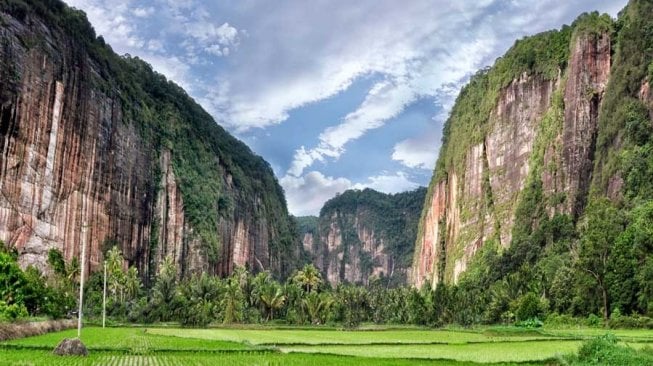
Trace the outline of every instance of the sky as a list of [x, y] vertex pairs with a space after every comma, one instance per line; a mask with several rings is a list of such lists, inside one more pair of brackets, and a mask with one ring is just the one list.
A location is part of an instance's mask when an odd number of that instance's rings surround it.
[[290, 212], [296, 216], [316, 215], [326, 200], [347, 189], [372, 188], [389, 194], [428, 185], [440, 145], [442, 128], [458, 92], [475, 71], [491, 64], [519, 38], [569, 24], [581, 13], [595, 10], [615, 15], [626, 5], [626, 0], [577, 1], [573, 0], [277, 0], [64, 0], [70, 5], [86, 12], [96, 31], [119, 53], [140, 57], [183, 88], [213, 116], [215, 120], [269, 162], [285, 191]]

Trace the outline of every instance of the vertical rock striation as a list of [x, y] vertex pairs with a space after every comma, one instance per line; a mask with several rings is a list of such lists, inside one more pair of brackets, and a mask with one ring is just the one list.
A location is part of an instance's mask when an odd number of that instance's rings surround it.
[[96, 269], [102, 261], [103, 250], [118, 244], [130, 265], [135, 265], [146, 279], [154, 275], [157, 263], [167, 256], [173, 257], [181, 276], [196, 272], [227, 274], [237, 265], [284, 275], [290, 271], [299, 252], [299, 245], [294, 240], [283, 194], [268, 164], [221, 128], [178, 87], [151, 70], [150, 66], [137, 59], [117, 57], [94, 33], [83, 14], [57, 2], [36, 0], [26, 8], [0, 7], [0, 195], [0, 239], [17, 248], [22, 266], [33, 264], [45, 270], [48, 250], [60, 249], [68, 260], [79, 255], [82, 241], [88, 242], [89, 268]]
[[427, 189], [422, 188], [411, 192], [389, 195], [368, 189], [361, 191], [348, 191], [326, 202], [320, 213], [320, 218], [299, 218], [301, 235], [304, 239], [304, 249], [309, 253], [314, 264], [324, 273], [325, 277], [332, 286], [342, 283], [355, 283], [368, 285], [370, 277], [384, 278], [392, 286], [406, 283], [417, 227], [417, 223]]
[[[559, 212], [576, 218], [582, 212], [588, 196], [592, 173], [600, 107], [610, 75], [611, 61], [611, 36], [608, 30], [595, 30], [582, 24], [589, 16], [558, 32], [549, 32], [518, 42], [494, 67], [478, 74], [461, 93], [445, 129], [449, 134], [445, 139], [434, 178], [430, 186], [421, 220], [411, 275], [411, 282], [418, 287], [427, 282], [434, 286], [441, 282], [456, 283], [480, 248], [491, 240], [503, 249], [511, 245], [516, 212], [527, 182], [541, 185], [549, 216]], [[541, 57], [544, 61], [529, 63], [511, 79], [501, 83], [509, 68], [529, 57]], [[475, 111], [476, 124], [469, 126], [462, 108], [484, 108], [485, 112]], [[552, 49], [542, 57], [541, 49], [528, 49], [529, 44], [550, 45]], [[546, 59], [555, 49], [564, 50], [559, 59]], [[471, 135], [464, 144], [458, 142], [464, 134]], [[447, 144], [447, 139], [457, 139], [455, 143]]]

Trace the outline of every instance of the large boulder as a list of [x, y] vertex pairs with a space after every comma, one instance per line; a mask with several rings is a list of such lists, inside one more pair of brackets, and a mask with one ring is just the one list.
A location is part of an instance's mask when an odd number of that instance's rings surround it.
[[88, 356], [88, 350], [79, 338], [66, 338], [57, 346], [53, 352], [54, 354], [62, 356], [66, 356], [70, 355], [75, 356]]

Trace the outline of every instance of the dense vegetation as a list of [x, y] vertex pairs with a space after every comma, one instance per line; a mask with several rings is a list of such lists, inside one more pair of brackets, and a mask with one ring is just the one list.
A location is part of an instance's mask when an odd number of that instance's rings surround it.
[[[44, 22], [49, 29], [62, 32], [60, 53], [74, 58], [100, 74], [99, 78], [88, 72], [84, 73], [85, 82], [96, 87], [108, 96], [121, 102], [124, 122], [133, 124], [140, 133], [146, 145], [142, 149], [149, 154], [150, 168], [142, 173], [150, 176], [150, 197], [156, 197], [160, 178], [159, 156], [165, 151], [171, 152], [173, 166], [184, 201], [184, 212], [193, 229], [193, 233], [202, 244], [206, 257], [215, 264], [219, 259], [221, 242], [217, 227], [222, 219], [231, 220], [235, 217], [259, 217], [267, 222], [272, 240], [270, 244], [271, 259], [276, 276], [286, 277], [296, 265], [293, 255], [297, 246], [295, 228], [288, 214], [284, 194], [267, 162], [252, 152], [246, 145], [229, 134], [180, 87], [152, 69], [150, 65], [137, 57], [116, 55], [102, 37], [98, 37], [83, 12], [69, 7], [59, 0], [0, 0], [0, 10], [23, 22]], [[24, 40], [31, 47], [44, 47], [38, 42]], [[156, 234], [159, 227], [154, 223], [151, 231]], [[159, 244], [154, 240], [149, 244], [154, 247]]]
[[[653, 4], [649, 1], [632, 1], [615, 22], [606, 15], [583, 14], [571, 26], [518, 41], [492, 68], [479, 72], [462, 91], [445, 126], [443, 144], [430, 191], [451, 172], [461, 173], [466, 152], [486, 136], [492, 108], [496, 105], [499, 90], [523, 73], [547, 79], [558, 79], [559, 83], [550, 108], [540, 122], [529, 163], [529, 176], [515, 203], [516, 211], [509, 248], [500, 247], [495, 238], [490, 237], [456, 285], [437, 285], [438, 304], [446, 322], [468, 324], [507, 322], [526, 322], [535, 326], [539, 320], [567, 323], [576, 319], [615, 326], [652, 326], [653, 306], [652, 277], [653, 231], [653, 132], [650, 105], [639, 96], [643, 83], [652, 81], [653, 43]], [[564, 90], [570, 46], [579, 35], [604, 33], [610, 35], [614, 52], [610, 80], [601, 106], [596, 147], [594, 181], [588, 197], [578, 207], [578, 214], [568, 214], [558, 206], [565, 200], [564, 195], [549, 195], [543, 191], [542, 172], [552, 168], [544, 164], [546, 147], [556, 144], [556, 137], [561, 133], [565, 107]]]
[[[108, 285], [107, 314], [112, 320], [144, 323], [176, 321], [185, 326], [201, 327], [213, 323], [229, 324], [240, 323], [267, 323], [297, 325], [334, 325], [352, 329], [363, 323], [441, 326], [449, 324], [470, 325], [481, 323], [516, 324], [525, 327], [540, 327], [543, 320], [552, 325], [573, 325], [653, 328], [653, 319], [643, 316], [631, 316], [616, 309], [606, 321], [593, 314], [586, 316], [579, 312], [577, 317], [558, 314], [567, 306], [583, 306], [564, 288], [575, 281], [554, 284], [549, 293], [566, 293], [567, 304], [556, 298], [543, 298], [538, 291], [521, 293], [511, 287], [511, 281], [521, 280], [515, 276], [492, 283], [484, 291], [478, 290], [479, 283], [467, 279], [457, 286], [440, 285], [434, 291], [428, 287], [420, 289], [409, 287], [389, 288], [378, 278], [371, 280], [368, 288], [343, 283], [332, 289], [314, 266], [308, 265], [297, 271], [285, 282], [277, 282], [267, 271], [253, 275], [241, 267], [227, 278], [212, 277], [205, 274], [181, 280], [176, 277], [177, 269], [169, 259], [160, 267], [156, 282], [151, 289], [143, 287], [135, 267], [124, 270], [121, 252], [115, 247], [109, 251], [107, 258]], [[78, 285], [78, 267], [63, 264], [59, 251], [51, 250], [49, 264], [52, 275], [46, 279], [31, 267], [23, 273], [9, 254], [3, 254], [3, 268], [14, 268], [0, 278], [3, 283], [9, 284], [1, 295], [5, 308], [19, 310], [3, 310], [3, 319], [15, 319], [29, 315], [44, 315], [57, 318], [76, 308], [75, 289]], [[84, 315], [97, 319], [101, 318], [103, 282], [102, 272], [92, 273], [85, 289]], [[586, 295], [583, 300], [590, 304], [600, 303], [600, 298]], [[487, 249], [482, 256], [483, 260], [497, 256]], [[30, 278], [25, 274], [34, 273]]]
[[0, 240], [0, 322], [11, 321], [32, 316], [44, 315], [54, 319], [62, 318], [77, 307], [76, 292], [80, 269], [78, 261], [74, 260], [66, 265], [60, 252], [56, 251], [50, 252], [48, 263], [52, 271], [52, 275], [46, 278], [36, 267], [29, 266], [23, 271], [19, 266], [17, 262], [18, 253], [13, 249], [6, 246]]
[[411, 264], [419, 217], [423, 205], [426, 192], [426, 188], [419, 188], [411, 191], [394, 194], [385, 194], [368, 188], [361, 190], [349, 190], [327, 201], [319, 212], [322, 225], [328, 221], [331, 215], [336, 213], [340, 216], [347, 215], [358, 215], [363, 225], [375, 231], [377, 235], [384, 239], [386, 252], [402, 266], [407, 267]]
[[[343, 263], [350, 263], [349, 253], [361, 247], [360, 239], [356, 228], [365, 228], [374, 234], [375, 238], [383, 241], [384, 251], [394, 262], [394, 266], [403, 271], [396, 271], [390, 279], [389, 273], [384, 273], [384, 280], [389, 286], [396, 287], [407, 283], [407, 279], [403, 270], [408, 268], [411, 264], [419, 217], [426, 192], [426, 188], [419, 188], [412, 191], [394, 194], [385, 194], [372, 189], [356, 190], [348, 190], [327, 201], [321, 209], [319, 218], [310, 216], [297, 218], [299, 232], [302, 237], [308, 233], [313, 234], [314, 246], [311, 260], [315, 263], [320, 263], [319, 257], [325, 255], [323, 249], [326, 244], [322, 242], [333, 224], [337, 225], [341, 235], [342, 243]], [[360, 264], [364, 279], [369, 277], [374, 266], [380, 265], [366, 252], [361, 250]]]

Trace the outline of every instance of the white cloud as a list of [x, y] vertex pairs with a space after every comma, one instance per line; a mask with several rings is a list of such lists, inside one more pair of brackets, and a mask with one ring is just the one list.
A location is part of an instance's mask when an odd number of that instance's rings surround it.
[[289, 210], [292, 214], [297, 216], [314, 215], [318, 214], [325, 201], [331, 198], [337, 194], [343, 192], [351, 187], [351, 182], [345, 178], [338, 178], [328, 177], [317, 171], [312, 171], [301, 177], [286, 176], [280, 179], [280, 183], [286, 192]]
[[[407, 77], [399, 75], [392, 80], [385, 80], [375, 84], [370, 90], [364, 102], [353, 112], [347, 115], [341, 124], [328, 128], [320, 134], [318, 146], [310, 150], [302, 149], [297, 151], [288, 173], [298, 176], [315, 161], [323, 161], [325, 157], [338, 158], [345, 150], [346, 144], [361, 137], [370, 130], [381, 127], [389, 120], [399, 115], [405, 108], [419, 97], [430, 96], [438, 99], [441, 106], [446, 103], [445, 108], [452, 102], [455, 95], [473, 67], [481, 62], [492, 49], [495, 39], [488, 37], [471, 41], [468, 45], [460, 45], [456, 52], [449, 53], [428, 62], [407, 65], [408, 71], [402, 67], [401, 71], [407, 73]], [[426, 141], [422, 141], [421, 154], [430, 154], [428, 161], [435, 161], [436, 150], [424, 148]], [[396, 159], [410, 163], [413, 161], [400, 158]], [[427, 161], [425, 157], [421, 157], [422, 162]], [[456, 84], [458, 88], [451, 87]]]
[[[365, 0], [333, 0], [326, 2], [288, 0], [272, 3], [261, 0], [226, 2], [206, 2], [198, 0], [153, 0], [145, 2], [141, 0], [67, 0], [71, 5], [85, 10], [95, 28], [118, 52], [136, 55], [151, 63], [156, 69], [188, 90], [221, 123], [237, 133], [283, 122], [291, 110], [324, 100], [346, 90], [361, 77], [370, 76], [377, 81], [368, 91], [363, 101], [341, 119], [320, 133], [316, 144], [298, 149], [282, 182], [287, 189], [289, 204], [299, 210], [310, 211], [315, 205], [306, 192], [317, 195], [319, 201], [335, 190], [347, 186], [410, 187], [410, 179], [402, 173], [382, 174], [355, 185], [345, 178], [333, 178], [314, 171], [306, 173], [316, 161], [327, 162], [339, 158], [349, 144], [399, 114], [418, 99], [429, 98], [444, 108], [442, 114], [435, 116], [436, 122], [443, 122], [460, 87], [475, 70], [489, 64], [518, 38], [569, 23], [581, 12], [596, 9], [614, 13], [626, 4], [624, 0], [598, 0], [589, 3], [557, 0], [521, 1], [484, 0], [441, 1], [437, 0], [415, 0], [404, 2]], [[408, 167], [428, 169], [432, 167], [439, 139], [433, 131], [395, 143], [392, 158]], [[206, 74], [206, 66], [216, 64], [214, 74]], [[323, 187], [325, 194], [318, 193], [317, 187]]]
[[440, 142], [437, 135], [430, 134], [422, 137], [408, 139], [401, 141], [394, 146], [393, 150], [392, 159], [400, 162], [404, 165], [411, 168], [418, 168], [428, 170], [432, 170], [435, 164], [438, 150], [440, 146]]
[[386, 174], [370, 177], [368, 178], [368, 182], [355, 184], [352, 188], [359, 189], [371, 188], [384, 193], [392, 194], [414, 189], [420, 185], [410, 180], [406, 174], [402, 172], [398, 172], [390, 175]]
[[147, 50], [153, 52], [158, 53], [165, 52], [165, 47], [162, 40], [158, 39], [152, 39], [147, 42]]
[[155, 10], [153, 7], [139, 7], [132, 10], [132, 14], [137, 17], [148, 17], [154, 14]]
[[420, 185], [412, 181], [409, 178], [404, 172], [398, 172], [391, 174], [383, 173], [379, 175], [370, 177], [364, 182], [353, 184], [349, 179], [329, 177], [318, 171], [311, 171], [300, 177], [295, 177], [288, 175], [280, 179], [280, 183], [284, 189], [287, 197], [289, 210], [294, 216], [318, 215], [320, 210], [326, 201], [334, 197], [336, 194], [341, 193], [349, 189], [360, 189], [371, 188], [384, 193], [397, 193], [417, 188]]

